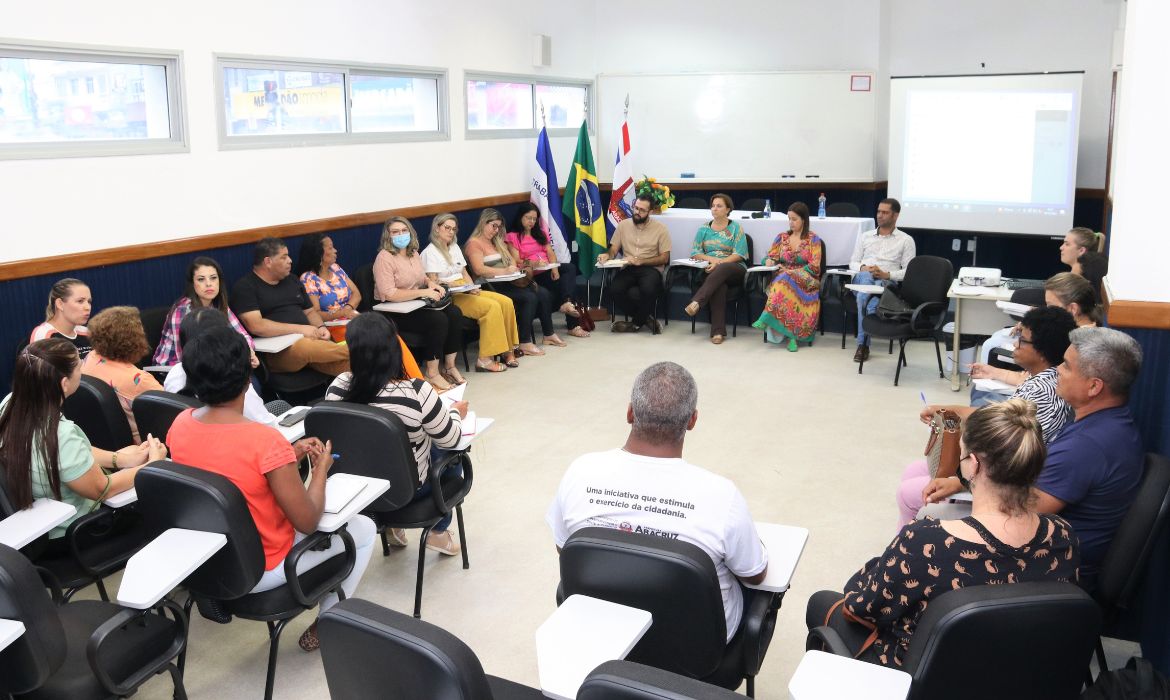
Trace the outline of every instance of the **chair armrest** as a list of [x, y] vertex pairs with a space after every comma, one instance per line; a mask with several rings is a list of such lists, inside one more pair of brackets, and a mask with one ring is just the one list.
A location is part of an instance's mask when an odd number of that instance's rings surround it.
[[943, 318], [948, 307], [948, 304], [944, 302], [927, 302], [920, 305], [913, 310], [910, 321], [912, 328], [920, 328], [919, 323], [920, 319], [925, 320], [932, 314], [939, 313], [938, 317], [928, 324], [922, 327], [929, 327], [933, 326], [936, 330], [941, 327]]
[[776, 616], [781, 604], [784, 594], [744, 588], [745, 608], [743, 623], [743, 636], [742, 643], [744, 666], [749, 676], [758, 674], [770, 644], [775, 627]]
[[[136, 507], [132, 503], [120, 509], [116, 509], [104, 506], [93, 512], [85, 515], [71, 523], [66, 530], [65, 537], [72, 557], [86, 574], [93, 576], [103, 576], [110, 572], [102, 570], [102, 565], [109, 562], [93, 562], [87, 561], [85, 553], [78, 544], [78, 539], [81, 535], [100, 532], [101, 527], [111, 524], [114, 519], [119, 517], [120, 511], [134, 512]], [[94, 533], [93, 537], [101, 536]]]
[[462, 463], [465, 484], [464, 491], [470, 490], [473, 479], [473, 472], [472, 461], [466, 451], [449, 453], [445, 458], [436, 463], [432, 463], [428, 472], [428, 479], [431, 484], [431, 491], [432, 499], [441, 513], [446, 514], [450, 513], [453, 507], [446, 502], [441, 485], [440, 476], [449, 465], [457, 461]]
[[49, 570], [34, 564], [34, 568], [51, 597], [54, 605], [59, 606], [64, 604], [63, 592], [60, 583], [54, 574]]
[[838, 632], [827, 626], [819, 626], [810, 630], [806, 639], [806, 650], [812, 650], [820, 648], [835, 655], [852, 658], [853, 655]]
[[187, 640], [188, 621], [182, 609], [171, 600], [165, 599], [157, 606], [158, 614], [165, 617], [165, 610], [170, 610], [178, 624], [179, 632], [168, 648], [156, 657], [145, 663], [120, 684], [114, 681], [99, 661], [102, 646], [110, 636], [120, 629], [147, 615], [152, 614], [152, 610], [141, 610], [123, 609], [97, 628], [92, 634], [86, 645], [86, 655], [91, 670], [103, 688], [113, 696], [125, 697], [134, 693], [140, 685], [165, 669], [171, 661], [184, 650]]
[[[295, 600], [301, 605], [307, 608], [312, 607], [327, 593], [334, 588], [352, 572], [356, 559], [356, 546], [345, 525], [334, 532], [316, 532], [304, 538], [291, 549], [285, 559], [284, 567], [287, 584]], [[307, 592], [302, 589], [297, 572], [297, 565], [301, 557], [307, 552], [327, 543], [331, 536], [340, 536], [345, 547], [344, 555], [347, 561], [347, 565], [344, 570], [322, 582], [319, 586]]]

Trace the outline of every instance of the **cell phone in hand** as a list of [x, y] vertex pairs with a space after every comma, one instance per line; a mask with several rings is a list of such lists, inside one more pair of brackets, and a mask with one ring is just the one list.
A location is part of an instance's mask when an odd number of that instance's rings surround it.
[[301, 408], [292, 410], [286, 413], [279, 421], [279, 425], [283, 427], [290, 427], [303, 421], [307, 413], [310, 409], [306, 406]]

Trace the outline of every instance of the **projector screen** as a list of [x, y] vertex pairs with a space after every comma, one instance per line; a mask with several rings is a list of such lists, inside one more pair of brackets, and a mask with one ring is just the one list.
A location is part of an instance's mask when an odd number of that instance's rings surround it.
[[1082, 81], [1083, 73], [1054, 73], [1050, 74], [900, 78], [891, 79], [888, 193], [902, 203], [899, 226], [960, 231], [1060, 236], [1072, 226]]

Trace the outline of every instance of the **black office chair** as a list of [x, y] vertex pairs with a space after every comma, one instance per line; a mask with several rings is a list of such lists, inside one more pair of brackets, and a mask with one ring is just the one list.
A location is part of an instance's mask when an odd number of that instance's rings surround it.
[[708, 200], [698, 197], [686, 197], [676, 201], [675, 207], [686, 209], [708, 209], [710, 206]]
[[186, 699], [181, 672], [173, 661], [186, 646], [186, 619], [177, 605], [165, 599], [153, 610], [134, 610], [99, 601], [81, 601], [62, 604], [61, 591], [49, 582], [49, 591], [31, 563], [16, 550], [0, 544], [0, 618], [20, 621], [25, 627], [24, 633], [0, 652], [0, 695], [47, 699], [80, 700], [129, 696], [156, 674], [169, 671], [174, 685], [174, 698]]
[[[317, 605], [324, 596], [334, 592], [344, 599], [340, 585], [353, 569], [356, 551], [353, 541], [344, 526], [334, 533], [316, 532], [295, 544], [285, 558], [285, 571], [290, 574], [286, 585], [259, 593], [251, 593], [264, 572], [265, 555], [254, 520], [239, 489], [222, 475], [167, 461], [157, 461], [141, 469], [135, 479], [140, 508], [151, 532], [160, 533], [170, 528], [180, 528], [225, 534], [227, 544], [181, 583], [191, 593], [183, 609], [188, 618], [197, 596], [215, 600], [227, 614], [267, 623], [270, 638], [265, 700], [272, 698], [280, 635], [288, 621]], [[308, 551], [327, 544], [332, 536], [341, 536], [346, 551], [303, 573], [295, 574], [297, 562]], [[185, 661], [185, 650], [178, 663], [181, 672]]]
[[[78, 518], [69, 524], [63, 537], [68, 548], [65, 553], [47, 553], [48, 534], [22, 547], [21, 552], [37, 566], [56, 588], [63, 590], [62, 600], [68, 601], [79, 591], [91, 585], [96, 585], [101, 600], [108, 601], [109, 597], [104, 584], [104, 578], [124, 568], [127, 560], [147, 543], [147, 534], [141, 517], [132, 505], [118, 510], [103, 506]], [[6, 483], [0, 478], [0, 519], [8, 517], [16, 512], [8, 495]]]
[[80, 427], [94, 447], [111, 451], [118, 450], [134, 443], [128, 421], [115, 390], [107, 383], [87, 375], [82, 375], [80, 385], [76, 391], [62, 403], [62, 413]]
[[[1153, 453], [1146, 453], [1144, 471], [1136, 497], [1114, 535], [1102, 564], [1093, 597], [1102, 608], [1104, 619], [1103, 635], [1137, 642], [1137, 635], [1130, 631], [1122, 630], [1118, 624], [1120, 616], [1140, 600], [1141, 585], [1145, 577], [1147, 565], [1155, 544], [1166, 527], [1170, 510], [1170, 458]], [[1096, 647], [1099, 670], [1108, 670], [1102, 642], [1098, 639]]]
[[321, 654], [330, 696], [335, 700], [362, 700], [369, 698], [393, 696], [402, 700], [536, 700], [543, 697], [540, 691], [504, 679], [486, 675], [475, 653], [456, 637], [439, 627], [361, 599], [350, 599], [340, 603], [321, 615], [318, 624]]
[[740, 203], [739, 210], [751, 212], [762, 212], [766, 205], [766, 200], [762, 198], [752, 198]]
[[[948, 591], [933, 599], [917, 624], [901, 668], [913, 678], [908, 700], [944, 698], [951, 700], [1036, 700], [1042, 698], [1062, 699], [1078, 697], [1101, 623], [1100, 611], [1089, 595], [1072, 583], [1050, 582], [1031, 582], [1006, 585], [979, 585]], [[809, 632], [806, 648], [822, 648], [838, 655], [853, 656], [838, 633], [829, 627], [817, 627]]]
[[558, 603], [572, 594], [582, 594], [651, 612], [653, 619], [651, 627], [626, 658], [630, 661], [656, 667], [733, 690], [746, 679], [748, 697], [754, 697], [754, 678], [758, 674], [769, 645], [783, 594], [743, 588], [743, 617], [739, 628], [728, 643], [723, 603], [717, 574], [710, 556], [694, 544], [605, 528], [589, 527], [572, 533], [560, 554], [561, 584], [557, 592]]
[[132, 403], [132, 410], [141, 435], [149, 434], [164, 442], [172, 424], [179, 414], [188, 409], [201, 407], [203, 403], [194, 398], [158, 390], [150, 390], [139, 395]]
[[326, 389], [334, 378], [308, 367], [294, 372], [279, 372], [271, 370], [267, 365], [266, 353], [257, 353], [260, 364], [254, 371], [266, 394], [266, 400], [283, 400], [291, 404], [307, 403], [323, 397]]
[[663, 670], [627, 661], [615, 660], [602, 663], [588, 675], [578, 691], [576, 700], [735, 700], [741, 697], [733, 691]]
[[[917, 338], [931, 338], [934, 342], [940, 378], [945, 377], [944, 373], [938, 336], [945, 321], [949, 304], [947, 296], [953, 277], [953, 267], [948, 259], [932, 256], [918, 256], [910, 260], [904, 279], [897, 293], [911, 310], [905, 318], [883, 319], [876, 314], [868, 314], [862, 321], [862, 328], [872, 337], [898, 341], [899, 349], [894, 385], [898, 385], [901, 368], [906, 365], [905, 346], [909, 340]], [[859, 362], [858, 373], [862, 374], [864, 362]]]
[[848, 202], [836, 202], [826, 206], [826, 216], [831, 217], [860, 217], [861, 213], [859, 207], [855, 204]]
[[144, 309], [140, 311], [140, 316], [150, 350], [143, 359], [144, 364], [152, 364], [151, 359], [161, 340], [162, 332], [171, 310], [170, 306], [162, 306]]
[[[455, 511], [464, 569], [470, 568], [461, 506], [473, 484], [472, 462], [466, 452], [452, 453], [441, 462], [431, 464], [427, 479], [433, 484], [442, 484], [427, 496], [415, 497], [420, 484], [417, 465], [405, 427], [397, 416], [381, 408], [338, 401], [326, 401], [317, 405], [306, 415], [305, 432], [324, 441], [329, 440], [344, 451], [344, 458], [335, 463], [331, 471], [388, 479], [391, 487], [364, 512], [374, 520], [381, 538], [384, 556], [389, 555], [387, 528], [421, 529], [416, 577], [414, 616], [420, 617], [427, 535], [442, 518]], [[462, 464], [462, 477], [450, 473], [439, 480], [444, 468], [456, 462]]]

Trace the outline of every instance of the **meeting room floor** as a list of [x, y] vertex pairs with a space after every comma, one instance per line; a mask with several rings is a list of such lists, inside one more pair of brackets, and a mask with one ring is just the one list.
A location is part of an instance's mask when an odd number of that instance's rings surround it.
[[[499, 375], [468, 373], [467, 399], [475, 412], [497, 422], [472, 447], [476, 481], [464, 509], [471, 569], [461, 570], [459, 558], [427, 553], [422, 618], [457, 635], [477, 654], [486, 672], [536, 687], [538, 683], [534, 630], [554, 611], [558, 572], [557, 553], [543, 518], [564, 470], [579, 454], [622, 446], [628, 431], [624, 416], [633, 379], [645, 366], [664, 359], [681, 363], [693, 373], [699, 385], [698, 423], [685, 442], [684, 459], [733, 479], [744, 494], [755, 520], [807, 527], [811, 536], [779, 615], [775, 636], [756, 685], [757, 698], [787, 698], [787, 683], [804, 653], [806, 600], [819, 589], [839, 589], [860, 566], [883, 550], [898, 529], [894, 492], [904, 465], [921, 456], [927, 430], [918, 420], [922, 392], [930, 403], [963, 402], [938, 375], [931, 342], [910, 343], [899, 387], [893, 387], [894, 359], [878, 341], [861, 377], [857, 373], [852, 336], [842, 351], [839, 335], [828, 334], [796, 353], [762, 342], [760, 331], [740, 326], [739, 335], [716, 347], [707, 340], [707, 323], [700, 322], [693, 336], [688, 322], [675, 321], [660, 336], [612, 334], [604, 322], [588, 340], [568, 337], [569, 348], [546, 347], [547, 356], [521, 359], [521, 367]], [[268, 645], [264, 624], [239, 619], [223, 627], [194, 615], [185, 682], [191, 698], [262, 698]], [[410, 531], [409, 546], [383, 557], [378, 547], [356, 595], [408, 614], [412, 610], [418, 531]], [[328, 697], [320, 654], [300, 651], [296, 640], [314, 617], [305, 613], [289, 624], [282, 639], [274, 697], [292, 699]], [[145, 684], [139, 698], [169, 698], [172, 683], [165, 674]], [[1137, 650], [1127, 644], [1114, 652], [1120, 661]]]

